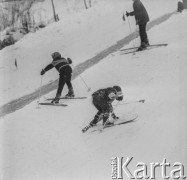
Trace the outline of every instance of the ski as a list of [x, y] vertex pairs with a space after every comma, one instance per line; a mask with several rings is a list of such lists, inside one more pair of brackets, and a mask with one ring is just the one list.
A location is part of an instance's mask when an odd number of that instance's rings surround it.
[[148, 45], [148, 47], [142, 50], [138, 50], [138, 49], [131, 51], [123, 53], [124, 54], [130, 54], [138, 52], [143, 52], [141, 51], [149, 50], [154, 48], [161, 47], [159, 46], [149, 47]]
[[67, 104], [63, 104], [59, 103], [58, 104], [48, 103], [38, 103], [41, 105], [45, 105], [58, 106], [64, 106], [62, 107], [69, 106]]
[[82, 129], [82, 133], [84, 133], [89, 129], [92, 127], [89, 125], [87, 126]]
[[[115, 121], [113, 125], [101, 127], [102, 128], [92, 130], [91, 132], [101, 131], [99, 132], [101, 132], [105, 129], [110, 127], [126, 124], [132, 122], [138, 118], [138, 115], [135, 115], [137, 116], [130, 118], [132, 119], [121, 121], [123, 122], [119, 122], [121, 118], [119, 120]], [[86, 125], [86, 127], [82, 129], [83, 134], [84, 133], [90, 129], [91, 127], [92, 129], [92, 127], [88, 125], [87, 127]], [[95, 125], [94, 127], [96, 127]]]
[[[59, 99], [86, 99], [88, 97], [62, 97]], [[53, 100], [55, 98], [47, 98], [49, 99], [45, 99], [48, 100]]]
[[[154, 44], [147, 46], [149, 47], [162, 46], [167, 46], [169, 44], [166, 43], [162, 43], [164, 44]], [[119, 50], [121, 51], [126, 51], [134, 49], [135, 49], [139, 48], [137, 46], [135, 47], [128, 48], [122, 49]]]
[[138, 50], [137, 48], [135, 49], [132, 50], [134, 51], [129, 51], [122, 54], [129, 54], [137, 52], [140, 52], [146, 50], [150, 50], [150, 49], [159, 47], [163, 46], [167, 46], [169, 44], [159, 44], [157, 45], [151, 45], [142, 50]]
[[104, 129], [116, 126], [130, 123], [134, 121], [137, 117], [135, 117], [135, 118], [121, 122], [117, 123], [112, 124], [114, 125], [105, 126], [99, 129], [96, 129], [90, 132], [97, 132], [95, 131], [103, 132], [104, 130]]
[[122, 122], [118, 123], [116, 123], [113, 125], [107, 125], [104, 127], [103, 128], [103, 129], [108, 128], [115, 126], [129, 123], [135, 120], [136, 118]]

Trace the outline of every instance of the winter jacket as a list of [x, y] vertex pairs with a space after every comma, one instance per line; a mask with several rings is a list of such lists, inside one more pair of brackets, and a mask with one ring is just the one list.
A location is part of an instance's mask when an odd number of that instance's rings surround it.
[[103, 103], [101, 102], [111, 104], [118, 96], [117, 97], [117, 92], [114, 88], [110, 87], [109, 88], [103, 89], [98, 90], [92, 94], [93, 99], [96, 101], [101, 101], [99, 102]]
[[147, 12], [144, 6], [140, 0], [135, 0], [133, 4], [133, 7], [134, 11], [129, 13], [131, 17], [132, 16], [135, 16], [136, 22], [136, 24], [144, 24], [148, 22], [149, 21], [149, 17]]
[[44, 68], [44, 71], [47, 71], [53, 68], [54, 67], [55, 67], [57, 71], [61, 74], [67, 74], [72, 73], [72, 68], [68, 65], [70, 64], [69, 61], [64, 58], [56, 58], [54, 59], [53, 59], [52, 63], [51, 63]]

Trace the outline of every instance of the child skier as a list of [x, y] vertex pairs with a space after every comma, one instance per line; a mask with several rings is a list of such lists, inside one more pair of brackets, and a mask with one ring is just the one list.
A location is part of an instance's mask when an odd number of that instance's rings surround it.
[[67, 95], [66, 94], [67, 99], [69, 97], [74, 97], [74, 93], [73, 88], [71, 83], [72, 69], [70, 65], [68, 65], [72, 63], [72, 60], [69, 58], [66, 59], [60, 56], [62, 55], [58, 52], [54, 52], [51, 56], [52, 56], [53, 60], [52, 62], [43, 69], [42, 68], [41, 75], [44, 75], [46, 71], [47, 71], [55, 67], [56, 69], [59, 73], [59, 80], [58, 89], [56, 95], [56, 97], [52, 100], [51, 104], [52, 103], [56, 104], [60, 102], [59, 101], [61, 94], [63, 88], [65, 84], [67, 84], [69, 91]]
[[91, 127], [95, 126], [99, 121], [103, 119], [103, 125], [110, 125], [114, 124], [108, 121], [107, 121], [111, 113], [112, 118], [114, 119], [118, 119], [118, 117], [114, 114], [113, 110], [112, 103], [114, 100], [122, 101], [123, 100], [123, 96], [121, 88], [118, 86], [115, 86], [104, 89], [101, 89], [97, 91], [92, 94], [92, 100], [93, 104], [96, 108], [98, 111], [94, 118], [90, 123], [90, 124], [83, 129], [82, 128], [82, 132], [84, 132], [88, 130]]
[[149, 43], [146, 31], [146, 27], [148, 20], [149, 22], [149, 17], [147, 12], [144, 6], [140, 0], [133, 0], [133, 7], [134, 11], [129, 13], [130, 12], [126, 12], [126, 16], [128, 17], [129, 16], [135, 16], [136, 24], [139, 25], [139, 33], [141, 41], [141, 44], [139, 48], [137, 49], [140, 51], [144, 49], [148, 46], [149, 46]]

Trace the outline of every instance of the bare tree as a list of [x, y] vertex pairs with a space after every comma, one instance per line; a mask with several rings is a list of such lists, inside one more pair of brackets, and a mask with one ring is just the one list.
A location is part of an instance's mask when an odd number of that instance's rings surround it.
[[23, 13], [21, 17], [22, 21], [22, 28], [24, 29], [25, 33], [29, 33], [30, 32], [30, 28], [32, 23], [30, 14], [30, 10], [29, 9]]
[[15, 24], [19, 15], [19, 8], [20, 8], [18, 3], [13, 3], [11, 9], [11, 17], [10, 21], [13, 28], [14, 30], [15, 28]]
[[36, 0], [28, 0], [22, 1], [8, 0], [8, 3], [6, 3], [4, 7], [3, 8], [3, 13], [1, 10], [1, 15], [0, 22], [2, 27], [4, 28], [12, 26], [14, 30], [17, 24], [19, 26], [18, 22], [19, 23], [21, 20], [21, 25], [23, 17], [21, 16], [25, 16], [26, 12], [28, 14], [27, 21], [29, 21], [30, 12], [29, 12], [33, 4]]

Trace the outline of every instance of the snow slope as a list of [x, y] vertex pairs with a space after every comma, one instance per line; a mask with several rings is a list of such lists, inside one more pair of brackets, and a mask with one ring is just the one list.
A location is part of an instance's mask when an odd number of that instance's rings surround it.
[[[40, 84], [40, 72], [47, 64], [51, 62], [51, 54], [55, 51], [61, 52], [64, 57], [71, 57], [76, 65], [90, 58], [118, 41], [131, 33], [127, 20], [124, 24], [122, 20], [122, 15], [126, 10], [131, 11], [132, 9], [132, 0], [106, 0], [94, 1], [93, 7], [87, 10], [83, 9], [75, 13], [72, 12], [65, 15], [65, 11], [61, 10], [60, 9], [65, 1], [56, 0], [54, 1], [57, 8], [57, 13], [59, 14], [61, 21], [52, 24], [45, 28], [40, 30], [35, 33], [30, 33], [14, 45], [8, 47], [0, 51], [0, 84], [2, 88], [0, 88], [0, 105], [1, 105], [30, 93], [39, 88]], [[151, 19], [152, 20], [168, 12], [173, 12], [176, 8], [176, 2], [169, 0], [147, 0], [143, 0], [143, 2], [147, 8]], [[33, 12], [38, 12], [38, 9], [42, 8], [41, 12], [48, 12], [48, 15], [51, 14], [51, 0], [47, 0], [42, 3], [38, 3], [37, 7], [33, 7]], [[50, 71], [43, 79], [43, 84], [46, 84], [58, 78], [56, 71]], [[136, 28], [135, 25], [134, 18], [130, 18], [130, 23], [133, 32]], [[15, 59], [17, 60], [18, 68], [17, 70], [15, 66]], [[67, 8], [70, 8], [75, 3], [71, 2]], [[139, 44], [138, 39], [135, 44]]]
[[[126, 101], [137, 100], [145, 98], [147, 103], [143, 104], [120, 105], [116, 110], [116, 114], [124, 114], [130, 111], [134, 113], [138, 113], [139, 117], [136, 122], [108, 129], [103, 133], [90, 133], [82, 134], [81, 130], [93, 117], [96, 111], [92, 105], [90, 95], [78, 77], [73, 82], [77, 95], [86, 95], [90, 97], [85, 100], [68, 100], [62, 101], [70, 106], [66, 107], [43, 107], [36, 109], [36, 101], [13, 113], [8, 115], [1, 119], [1, 140], [3, 160], [1, 164], [1, 173], [2, 179], [21, 180], [49, 180], [53, 179], [58, 180], [64, 179], [99, 180], [111, 179], [111, 158], [117, 156], [130, 157], [134, 157], [133, 161], [130, 166], [132, 171], [136, 169], [135, 165], [140, 161], [148, 164], [152, 162], [162, 162], [164, 157], [172, 164], [175, 162], [181, 162], [187, 167], [187, 142], [186, 119], [187, 115], [186, 110], [187, 102], [186, 87], [187, 67], [186, 55], [187, 39], [186, 35], [187, 25], [185, 24], [187, 17], [187, 12], [174, 15], [166, 22], [150, 30], [148, 34], [152, 42], [157, 43], [167, 42], [169, 46], [140, 52], [135, 55], [121, 55], [121, 51], [112, 54], [95, 66], [83, 73], [84, 78], [92, 87], [92, 92], [99, 88], [102, 88], [118, 84], [122, 87]], [[156, 179], [162, 179], [160, 170], [156, 170]], [[45, 96], [47, 97], [54, 97], [55, 91]], [[173, 168], [172, 166], [167, 168], [167, 176]], [[128, 178], [124, 174], [124, 180]]]

